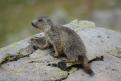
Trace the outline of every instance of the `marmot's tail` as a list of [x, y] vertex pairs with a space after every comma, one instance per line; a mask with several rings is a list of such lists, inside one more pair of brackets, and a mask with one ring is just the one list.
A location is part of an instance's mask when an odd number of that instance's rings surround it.
[[84, 71], [90, 75], [93, 76], [94, 74], [94, 73], [90, 67], [84, 67]]
[[78, 56], [78, 59], [82, 65], [85, 72], [92, 76], [94, 75], [94, 73], [91, 68], [89, 63], [88, 62], [88, 58], [85, 56]]

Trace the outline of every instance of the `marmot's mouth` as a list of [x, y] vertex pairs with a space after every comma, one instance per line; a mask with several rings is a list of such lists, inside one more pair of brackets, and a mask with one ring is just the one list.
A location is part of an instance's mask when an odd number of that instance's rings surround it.
[[32, 22], [32, 26], [36, 28], [39, 28], [33, 23]]

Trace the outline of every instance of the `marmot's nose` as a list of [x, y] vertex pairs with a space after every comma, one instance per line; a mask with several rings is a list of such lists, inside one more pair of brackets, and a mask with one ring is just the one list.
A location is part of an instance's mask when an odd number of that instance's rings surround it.
[[32, 26], [34, 26], [33, 21], [32, 24], [31, 22]]
[[35, 27], [37, 26], [32, 22], [32, 26]]

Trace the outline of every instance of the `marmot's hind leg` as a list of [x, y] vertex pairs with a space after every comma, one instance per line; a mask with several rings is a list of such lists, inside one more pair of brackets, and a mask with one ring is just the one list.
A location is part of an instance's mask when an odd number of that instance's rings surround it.
[[57, 58], [61, 56], [62, 55], [62, 51], [58, 43], [59, 42], [54, 42], [52, 45], [55, 52], [53, 56]]

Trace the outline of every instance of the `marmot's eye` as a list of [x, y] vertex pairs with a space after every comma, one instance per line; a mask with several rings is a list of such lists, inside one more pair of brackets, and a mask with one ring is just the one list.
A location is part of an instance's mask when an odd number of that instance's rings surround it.
[[40, 22], [43, 20], [41, 19], [37, 20]]

